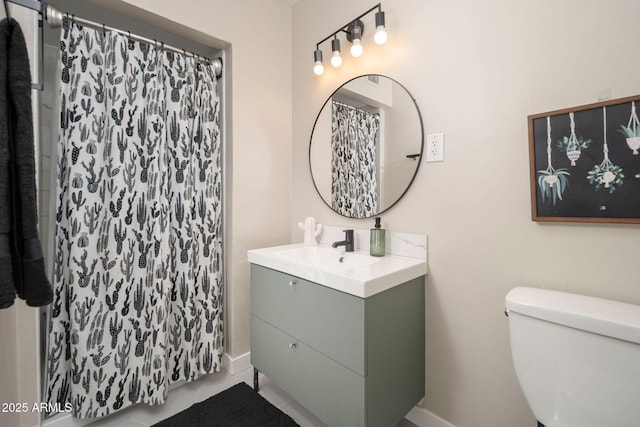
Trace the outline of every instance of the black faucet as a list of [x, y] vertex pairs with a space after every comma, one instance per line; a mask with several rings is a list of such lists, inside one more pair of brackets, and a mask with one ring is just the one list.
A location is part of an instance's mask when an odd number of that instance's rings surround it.
[[348, 230], [343, 230], [345, 233], [345, 240], [341, 241], [337, 241], [332, 243], [332, 247], [335, 248], [339, 246], [345, 246], [345, 252], [353, 252], [354, 250], [354, 230], [352, 229], [346, 229]]

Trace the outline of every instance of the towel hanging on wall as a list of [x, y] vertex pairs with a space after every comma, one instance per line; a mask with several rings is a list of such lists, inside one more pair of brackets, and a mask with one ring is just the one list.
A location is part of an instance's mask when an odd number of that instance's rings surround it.
[[30, 306], [41, 306], [49, 304], [52, 300], [52, 288], [45, 275], [44, 258], [37, 230], [37, 216], [33, 122], [31, 103], [31, 79], [28, 53], [23, 33], [17, 21], [10, 18], [0, 21], [0, 43], [7, 48], [0, 51], [0, 308], [6, 308], [13, 304], [16, 294]]

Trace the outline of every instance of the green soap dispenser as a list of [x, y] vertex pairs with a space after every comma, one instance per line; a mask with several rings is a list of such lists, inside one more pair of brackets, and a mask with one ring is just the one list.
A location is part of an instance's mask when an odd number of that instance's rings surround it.
[[375, 228], [370, 229], [370, 255], [373, 256], [381, 257], [385, 255], [385, 244], [386, 240], [385, 235], [385, 230], [381, 228], [381, 217], [375, 217]]

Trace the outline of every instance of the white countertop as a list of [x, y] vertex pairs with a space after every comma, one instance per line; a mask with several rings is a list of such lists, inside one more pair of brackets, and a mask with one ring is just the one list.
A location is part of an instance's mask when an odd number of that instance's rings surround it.
[[343, 247], [333, 248], [329, 245], [306, 246], [302, 244], [291, 244], [280, 246], [249, 250], [248, 257], [249, 262], [311, 281], [358, 297], [365, 298], [384, 291], [402, 283], [427, 274], [427, 264], [425, 260], [387, 254], [383, 257], [371, 257], [368, 252], [355, 251], [351, 252], [345, 252]]

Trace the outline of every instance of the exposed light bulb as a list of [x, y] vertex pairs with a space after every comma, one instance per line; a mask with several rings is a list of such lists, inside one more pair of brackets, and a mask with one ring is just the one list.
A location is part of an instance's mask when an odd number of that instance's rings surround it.
[[375, 19], [376, 31], [374, 35], [374, 40], [376, 44], [381, 45], [385, 43], [387, 39], [387, 35], [385, 27], [385, 13], [380, 9], [375, 15]]
[[313, 70], [316, 75], [318, 76], [322, 75], [324, 71], [324, 67], [322, 64], [322, 52], [321, 50], [317, 48], [314, 52], [314, 66]]
[[363, 47], [360, 41], [360, 39], [354, 39], [350, 50], [353, 57], [359, 57], [362, 55], [363, 51]]
[[331, 65], [336, 68], [341, 66], [342, 62], [342, 59], [340, 55], [340, 43], [339, 39], [335, 36], [331, 43], [332, 47], [332, 52]]
[[379, 25], [381, 26], [378, 26], [374, 35], [374, 40], [376, 44], [380, 45], [384, 44], [387, 40], [388, 36], [385, 28], [383, 25]]
[[334, 51], [332, 55], [331, 61], [331, 65], [336, 68], [340, 67], [342, 63], [342, 59], [339, 51]]
[[314, 73], [319, 76], [323, 74], [324, 70], [324, 67], [320, 61], [316, 61], [316, 62], [313, 69]]

